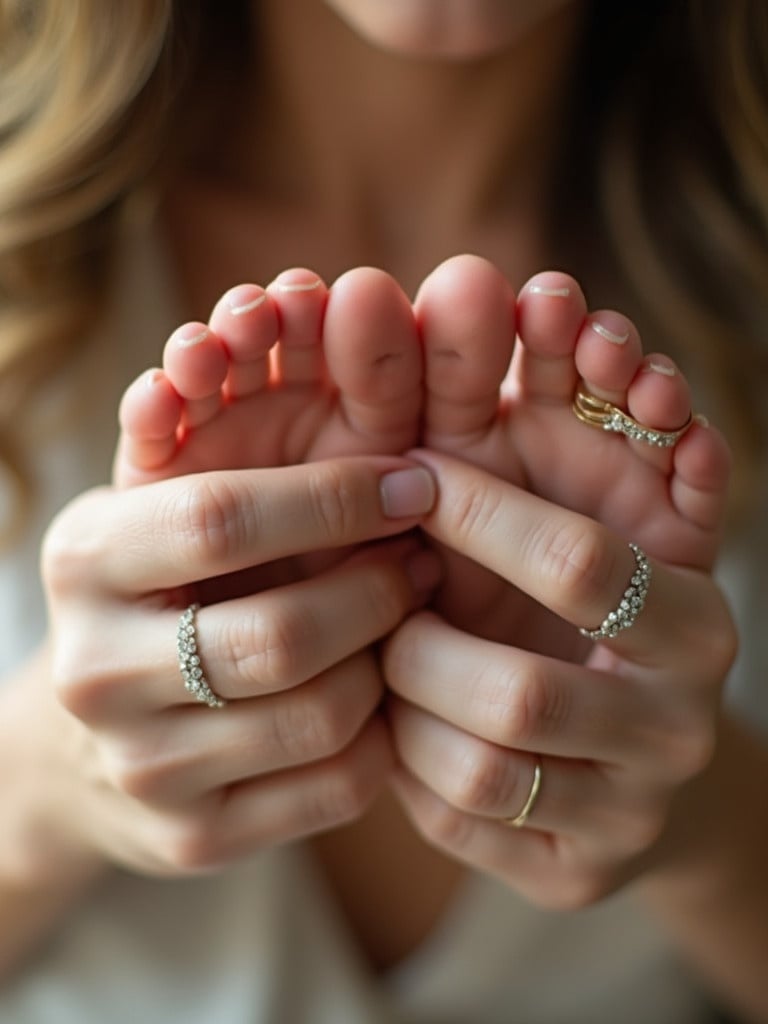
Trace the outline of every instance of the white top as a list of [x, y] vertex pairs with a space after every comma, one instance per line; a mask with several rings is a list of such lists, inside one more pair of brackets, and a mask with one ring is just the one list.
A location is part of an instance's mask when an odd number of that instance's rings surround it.
[[[0, 992], [0, 1020], [20, 1024], [130, 1024], [138, 1020], [168, 1024], [303, 1024], [508, 1024], [687, 1024], [701, 1021], [705, 1001], [664, 939], [626, 891], [589, 910], [564, 914], [533, 909], [500, 883], [476, 874], [468, 878], [435, 932], [417, 952], [383, 978], [371, 975], [304, 849], [297, 845], [262, 853], [216, 877], [176, 881], [149, 879], [116, 872], [65, 921], [28, 968]], [[93, 398], [76, 421], [66, 413], [66, 401], [51, 403], [49, 411], [67, 423], [44, 448], [38, 468], [45, 488], [39, 513], [24, 544], [0, 565], [0, 621], [3, 625], [0, 668], [5, 672], [38, 642], [44, 631], [44, 607], [36, 570], [41, 532], [57, 508], [86, 487], [107, 481], [117, 428], [115, 411], [124, 386], [142, 369], [158, 363], [164, 340], [175, 324], [168, 278], [159, 251], [145, 242], [127, 246], [119, 296], [100, 343], [72, 374], [71, 383]], [[767, 677], [768, 633], [757, 628], [748, 657], [753, 680]], [[761, 576], [752, 550], [753, 575], [730, 573], [743, 584], [732, 591], [738, 608], [751, 608], [749, 589]]]

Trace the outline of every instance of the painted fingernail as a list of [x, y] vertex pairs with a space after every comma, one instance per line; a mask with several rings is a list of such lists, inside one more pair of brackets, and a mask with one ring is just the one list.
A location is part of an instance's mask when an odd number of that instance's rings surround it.
[[201, 328], [199, 324], [188, 324], [179, 328], [175, 335], [175, 340], [178, 346], [184, 348], [192, 347], [198, 344], [204, 340], [209, 336], [209, 329], [206, 327]]
[[668, 363], [657, 360], [653, 360], [648, 362], [645, 366], [646, 371], [658, 373], [670, 377], [674, 377], [677, 372], [676, 367], [670, 362]]
[[590, 325], [595, 332], [600, 336], [611, 343], [617, 345], [624, 345], [630, 336], [628, 331], [622, 334], [618, 334], [608, 329], [608, 328], [596, 321], [590, 321]]
[[429, 472], [421, 467], [395, 471], [383, 476], [380, 481], [380, 492], [382, 509], [386, 517], [397, 518], [424, 514], [430, 510], [435, 500], [435, 483]]
[[571, 294], [571, 290], [567, 287], [555, 288], [546, 287], [541, 285], [531, 285], [528, 289], [530, 293], [553, 297], [567, 297]]
[[415, 593], [423, 596], [434, 590], [441, 581], [443, 573], [442, 563], [439, 557], [435, 552], [422, 549], [410, 555], [404, 563], [405, 569]]

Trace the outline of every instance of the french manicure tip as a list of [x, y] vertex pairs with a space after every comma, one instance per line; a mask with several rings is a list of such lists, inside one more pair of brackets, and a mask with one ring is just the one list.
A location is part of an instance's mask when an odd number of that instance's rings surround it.
[[571, 294], [570, 289], [566, 287], [556, 288], [550, 288], [539, 285], [532, 285], [529, 289], [530, 293], [553, 297], [567, 297]]
[[277, 287], [279, 291], [287, 293], [298, 292], [308, 292], [319, 288], [321, 281], [318, 279], [313, 282], [297, 283], [278, 283]]
[[621, 345], [625, 344], [629, 337], [629, 331], [622, 334], [618, 334], [610, 330], [600, 323], [595, 321], [591, 321], [591, 327], [597, 334], [613, 344]]
[[181, 336], [177, 336], [177, 343], [182, 347], [191, 347], [201, 342], [208, 337], [210, 331], [206, 328], [189, 337]]
[[236, 316], [240, 316], [257, 308], [266, 301], [266, 293], [258, 296], [250, 302], [241, 305], [231, 306], [230, 311], [231, 315]]

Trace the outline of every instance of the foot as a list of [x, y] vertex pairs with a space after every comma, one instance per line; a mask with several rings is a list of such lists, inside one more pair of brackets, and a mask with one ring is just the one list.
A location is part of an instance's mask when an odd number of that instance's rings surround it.
[[361, 267], [340, 277], [329, 290], [316, 275], [303, 269], [284, 272], [266, 290], [250, 283], [232, 288], [217, 303], [208, 323], [186, 323], [174, 332], [165, 346], [162, 369], [149, 369], [126, 389], [120, 408], [121, 435], [114, 466], [115, 485], [126, 487], [203, 470], [292, 464], [339, 455], [402, 452], [417, 441], [422, 395], [422, 356], [411, 305], [395, 281], [384, 272]]
[[[644, 355], [637, 329], [626, 317], [612, 310], [589, 311], [582, 290], [574, 279], [560, 272], [541, 273], [526, 283], [517, 299], [501, 273], [478, 257], [460, 256], [441, 265], [426, 279], [417, 296], [415, 311], [424, 346], [426, 391], [422, 433], [423, 445], [461, 456], [547, 499], [601, 521], [654, 556], [680, 566], [710, 569], [717, 550], [730, 463], [728, 448], [720, 434], [697, 417], [674, 447], [656, 447], [579, 422], [571, 406], [577, 385], [623, 409], [644, 426], [672, 432], [688, 422], [691, 412], [689, 388], [684, 376], [666, 354]], [[499, 603], [500, 584], [463, 563], [460, 583], [450, 564], [439, 608], [454, 623], [488, 635], [498, 635], [508, 610]]]

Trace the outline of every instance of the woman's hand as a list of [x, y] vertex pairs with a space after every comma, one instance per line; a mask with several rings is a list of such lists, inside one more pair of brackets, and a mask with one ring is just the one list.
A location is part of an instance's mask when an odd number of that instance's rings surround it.
[[197, 617], [197, 643], [210, 686], [229, 703], [220, 710], [202, 706], [184, 689], [177, 660], [176, 631], [181, 610], [198, 596], [196, 581], [206, 580], [206, 595], [215, 592], [217, 581], [294, 554], [390, 537], [414, 526], [434, 497], [429, 474], [416, 466], [416, 480], [401, 473], [414, 466], [399, 458], [341, 460], [288, 468], [199, 474], [120, 493], [106, 489], [91, 492], [71, 504], [51, 527], [44, 547], [43, 568], [50, 608], [51, 636], [47, 658], [58, 699], [74, 717], [50, 742], [59, 746], [55, 788], [63, 797], [58, 824], [61, 835], [111, 860], [153, 873], [186, 873], [212, 869], [255, 849], [334, 826], [360, 814], [384, 784], [393, 763], [387, 731], [376, 711], [383, 693], [380, 672], [368, 648], [420, 604], [434, 579], [434, 557], [406, 537], [352, 556], [314, 578], [204, 605]]
[[[498, 644], [459, 631], [428, 611], [413, 614], [386, 643], [383, 660], [385, 679], [394, 693], [389, 711], [399, 760], [398, 790], [413, 821], [429, 840], [460, 859], [499, 876], [539, 904], [562, 909], [586, 904], [613, 890], [650, 864], [674, 793], [704, 769], [712, 754], [721, 686], [736, 651], [735, 631], [724, 601], [708, 574], [655, 564], [646, 603], [635, 623], [612, 639], [583, 648], [584, 664], [562, 660], [562, 635], [555, 643], [556, 658], [527, 650], [526, 636], [509, 623], [510, 644]], [[588, 518], [553, 505], [483, 471], [446, 456], [424, 452], [417, 455], [438, 478], [438, 501], [421, 526], [430, 536], [484, 566], [573, 626], [595, 628], [618, 603], [636, 566], [627, 542]], [[526, 825], [515, 829], [503, 820], [517, 817], [529, 797], [537, 762], [541, 768], [541, 787]]]

